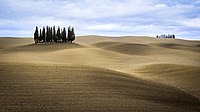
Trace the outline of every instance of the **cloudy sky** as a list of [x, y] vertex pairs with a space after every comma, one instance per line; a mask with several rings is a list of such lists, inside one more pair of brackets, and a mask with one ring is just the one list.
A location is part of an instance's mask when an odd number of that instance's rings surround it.
[[75, 31], [76, 35], [105, 35], [112, 36], [135, 35], [142, 35], [153, 36], [161, 34], [175, 34], [178, 38], [196, 39], [200, 40], [200, 0], [0, 0], [0, 36], [8, 36], [27, 37], [31, 37], [36, 26], [42, 27], [48, 25], [56, 25], [68, 27], [69, 25], [75, 27]]

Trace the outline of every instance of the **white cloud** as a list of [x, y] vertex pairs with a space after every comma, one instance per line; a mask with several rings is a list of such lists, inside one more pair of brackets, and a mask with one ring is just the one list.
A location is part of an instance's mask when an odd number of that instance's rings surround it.
[[181, 20], [180, 23], [181, 23], [185, 26], [192, 27], [200, 28], [200, 18], [191, 18], [193, 19], [189, 19]]
[[86, 27], [86, 29], [91, 30], [111, 30], [116, 29], [122, 27], [120, 25], [116, 24], [101, 24], [97, 25], [91, 26]]
[[[173, 33], [179, 36], [184, 36], [193, 35], [195, 39], [195, 37], [200, 37], [200, 33], [195, 35], [189, 32], [196, 32], [199, 28], [199, 19], [200, 15], [198, 11], [200, 10], [199, 2], [195, 1], [191, 1], [186, 4], [179, 0], [172, 1], [170, 0], [123, 0], [125, 1], [117, 0], [75, 0], [73, 1], [67, 0], [6, 0], [0, 0], [0, 12], [2, 12], [0, 15], [0, 28], [1, 36], [8, 35], [11, 33], [16, 36], [21, 35], [32, 36], [32, 32], [36, 25], [41, 27], [47, 25], [58, 25], [62, 27], [71, 25], [75, 27], [77, 35], [97, 34], [108, 35], [154, 35], [162, 33]], [[21, 32], [23, 29], [30, 32], [30, 33]], [[10, 33], [6, 30], [10, 28]]]

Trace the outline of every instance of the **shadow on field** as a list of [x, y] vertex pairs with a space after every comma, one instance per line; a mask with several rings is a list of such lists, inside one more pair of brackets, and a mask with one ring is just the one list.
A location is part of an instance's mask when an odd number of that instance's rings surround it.
[[[130, 43], [116, 42], [101, 42], [97, 43], [93, 44], [93, 45], [103, 49], [106, 50], [117, 52], [130, 55], [147, 55], [152, 53], [153, 50], [154, 51], [158, 51], [157, 49], [151, 46], [143, 44]], [[151, 52], [149, 52], [150, 50]]]
[[13, 52], [45, 52], [54, 51], [68, 49], [82, 48], [86, 47], [77, 43], [66, 43], [68, 44], [64, 43], [45, 43], [47, 44], [42, 43], [44, 44], [29, 44], [25, 45], [12, 48], [4, 50], [4, 51]]
[[171, 49], [182, 50], [196, 52], [200, 52], [200, 48], [199, 47], [200, 45], [193, 46], [178, 44], [167, 43], [164, 43], [160, 44], [154, 44], [154, 45], [165, 48]]
[[169, 112], [173, 111], [174, 112], [196, 112], [200, 110], [199, 106], [200, 102], [199, 99], [188, 94], [173, 87], [155, 83], [150, 82], [133, 77], [131, 77], [127, 74], [106, 69], [86, 66], [57, 66], [53, 65], [49, 66], [39, 64], [13, 63], [0, 63], [0, 72], [1, 76], [0, 81], [1, 98], [0, 103], [0, 110], [3, 111], [87, 111], [111, 111], [115, 112], [118, 111], [122, 111], [126, 112], [128, 111], [153, 112], [157, 111], [159, 112], [164, 111]]

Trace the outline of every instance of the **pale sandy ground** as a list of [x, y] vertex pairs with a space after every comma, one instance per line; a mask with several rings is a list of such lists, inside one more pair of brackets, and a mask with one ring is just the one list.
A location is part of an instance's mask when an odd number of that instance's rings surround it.
[[145, 111], [160, 112], [164, 111], [175, 112], [199, 112], [200, 110], [200, 50], [200, 41], [193, 41], [174, 39], [159, 39], [147, 37], [104, 37], [91, 35], [87, 36], [78, 37], [74, 44], [33, 44], [32, 38], [0, 38], [0, 111], [86, 111]]

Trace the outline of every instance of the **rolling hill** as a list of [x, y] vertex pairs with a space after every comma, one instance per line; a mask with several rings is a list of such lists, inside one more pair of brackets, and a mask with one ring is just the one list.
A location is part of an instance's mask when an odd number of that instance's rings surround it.
[[1, 91], [0, 96], [0, 110], [3, 111], [143, 111], [153, 111], [192, 112], [196, 112], [200, 111], [200, 87], [198, 86], [200, 81], [200, 41], [193, 41], [174, 39], [159, 39], [148, 37], [107, 37], [91, 35], [92, 36], [83, 36], [77, 37], [75, 43], [71, 44], [58, 43], [34, 44], [32, 38], [0, 38], [0, 87]]

